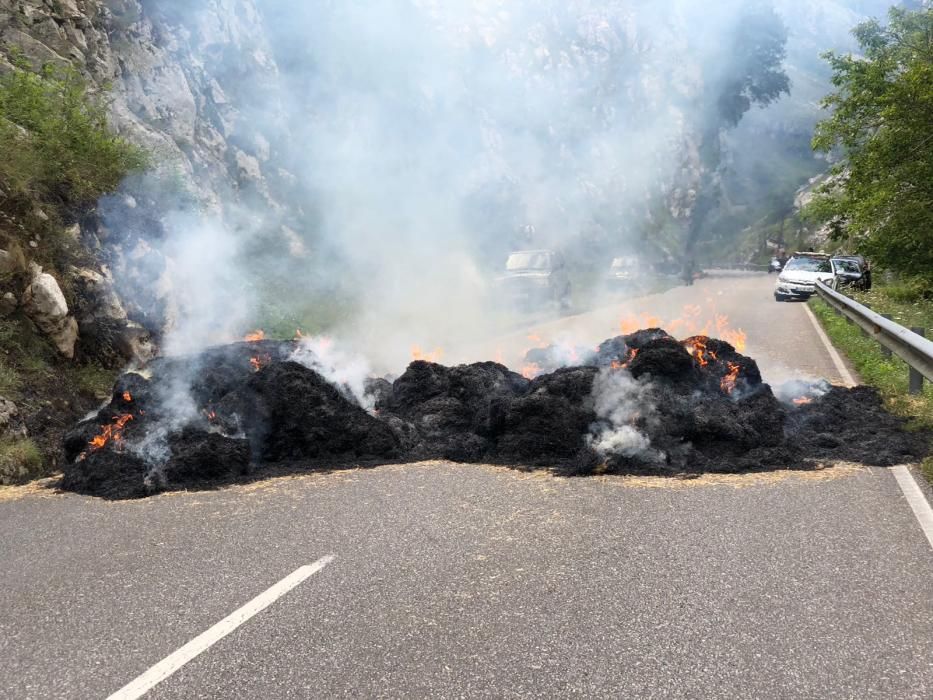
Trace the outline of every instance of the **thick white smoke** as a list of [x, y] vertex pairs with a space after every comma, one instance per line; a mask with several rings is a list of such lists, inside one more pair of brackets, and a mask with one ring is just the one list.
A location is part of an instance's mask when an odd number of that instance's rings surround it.
[[665, 458], [664, 453], [652, 447], [650, 439], [646, 431], [657, 419], [657, 412], [651, 397], [651, 387], [649, 383], [635, 380], [627, 370], [603, 369], [595, 378], [593, 388], [594, 406], [598, 421], [592, 427], [586, 442], [603, 458], [616, 457], [633, 458], [649, 462], [662, 462]]
[[314, 370], [368, 411], [372, 411], [374, 407], [374, 398], [365, 391], [365, 380], [371, 376], [371, 369], [367, 360], [361, 355], [349, 353], [336, 346], [332, 338], [302, 338], [299, 342], [298, 346], [289, 359]]
[[[205, 221], [187, 205], [163, 217], [168, 236], [151, 244], [170, 258], [165, 272], [172, 323], [163, 348], [170, 352], [188, 351], [263, 326], [280, 334], [325, 329], [382, 370], [396, 370], [408, 360], [411, 346], [459, 348], [501, 329], [505, 309], [494, 282], [510, 249], [554, 247], [564, 251], [582, 287], [615, 256], [637, 250], [648, 237], [671, 247], [685, 221], [665, 222], [672, 192], [686, 204], [694, 200], [698, 163], [695, 122], [699, 102], [734, 61], [730, 51], [745, 0], [653, 2], [646, 0], [324, 0], [307, 4], [282, 0], [178, 0], [159, 3], [158, 19], [187, 41], [187, 73], [205, 85], [202, 113], [219, 115], [207, 134], [223, 145], [243, 181], [211, 189], [211, 216]], [[229, 26], [229, 45], [215, 43]]]
[[[414, 0], [296, 3], [283, 0], [216, 0], [166, 4], [159, 18], [190, 39], [191, 75], [202, 75], [231, 155], [245, 180], [234, 187], [211, 190], [211, 206], [222, 218], [194, 221], [191, 206], [163, 216], [167, 238], [151, 242], [167, 256], [173, 324], [163, 347], [173, 353], [216, 341], [233, 327], [308, 320], [324, 324], [385, 367], [396, 368], [407, 359], [410, 345], [455, 347], [493, 329], [502, 305], [493, 282], [511, 248], [557, 247], [573, 261], [596, 258], [607, 269], [612, 256], [626, 252], [642, 237], [654, 203], [684, 173], [691, 110], [723, 37], [733, 31], [740, 0], [728, 0], [710, 9], [680, 0], [663, 9], [646, 0], [590, 1]], [[199, 45], [226, 15], [242, 14], [240, 5], [255, 8], [246, 14], [256, 25], [250, 37], [234, 31], [240, 46]]]

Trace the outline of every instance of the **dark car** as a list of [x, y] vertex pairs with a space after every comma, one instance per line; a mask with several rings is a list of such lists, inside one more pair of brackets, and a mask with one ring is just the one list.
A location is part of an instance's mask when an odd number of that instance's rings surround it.
[[551, 250], [526, 250], [513, 252], [507, 257], [505, 274], [497, 279], [497, 287], [512, 304], [525, 307], [539, 307], [553, 302], [565, 309], [571, 306], [571, 287], [565, 262], [561, 254]]
[[609, 291], [628, 291], [639, 286], [645, 277], [646, 271], [644, 263], [638, 258], [633, 256], [622, 256], [613, 259], [606, 279], [606, 285]]
[[851, 286], [857, 289], [864, 290], [871, 290], [871, 271], [869, 263], [863, 256], [853, 255], [836, 255], [831, 259], [837, 287]]

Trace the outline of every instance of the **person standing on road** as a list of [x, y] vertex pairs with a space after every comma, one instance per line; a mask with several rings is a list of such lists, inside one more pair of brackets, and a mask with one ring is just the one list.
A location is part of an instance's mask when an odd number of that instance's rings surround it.
[[694, 262], [692, 258], [689, 258], [685, 260], [683, 267], [683, 281], [686, 286], [691, 286], [694, 281]]

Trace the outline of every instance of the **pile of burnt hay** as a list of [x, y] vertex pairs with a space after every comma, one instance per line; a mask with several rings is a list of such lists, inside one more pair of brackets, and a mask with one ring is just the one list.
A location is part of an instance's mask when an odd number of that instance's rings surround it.
[[928, 437], [905, 431], [902, 420], [886, 412], [874, 390], [833, 388], [824, 394], [802, 397], [799, 405], [780, 402], [762, 379], [756, 363], [725, 342], [701, 336], [678, 341], [659, 329], [651, 329], [608, 340], [578, 366], [556, 368], [530, 380], [493, 361], [452, 367], [416, 360], [396, 380], [372, 379], [367, 384], [366, 408], [343, 387], [334, 386], [315, 371], [292, 360], [295, 344], [261, 341], [214, 348], [195, 356], [157, 359], [142, 372], [121, 376], [108, 405], [76, 427], [66, 438], [64, 489], [116, 498], [133, 497], [168, 489], [213, 487], [283, 463], [304, 470], [434, 458], [468, 462], [495, 462], [528, 469], [543, 468], [566, 474], [615, 473], [676, 474], [810, 468], [824, 461], [848, 461], [881, 466], [918, 460], [928, 451]]

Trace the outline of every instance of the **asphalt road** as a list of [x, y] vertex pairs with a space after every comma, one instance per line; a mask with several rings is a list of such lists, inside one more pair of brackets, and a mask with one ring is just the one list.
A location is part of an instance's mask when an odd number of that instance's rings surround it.
[[[335, 559], [154, 687], [147, 698], [452, 697], [933, 697], [933, 551], [889, 470], [845, 465], [820, 472], [733, 476], [684, 481], [606, 477], [568, 480], [489, 467], [432, 463], [283, 478], [211, 492], [166, 495], [144, 501], [111, 503], [37, 488], [0, 490], [0, 698], [104, 698], [303, 565], [333, 554]], [[797, 370], [832, 377], [836, 371], [800, 304], [775, 304], [766, 277], [708, 281], [654, 299], [655, 313], [667, 313], [705, 293], [749, 335], [747, 351], [763, 360], [766, 378]], [[553, 321], [553, 329], [605, 337], [604, 324], [618, 323], [618, 309]]]

